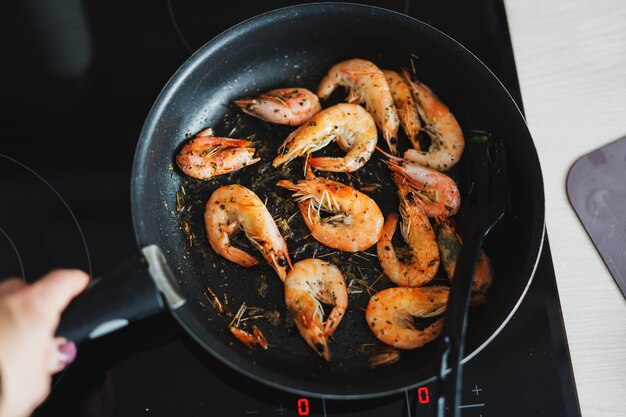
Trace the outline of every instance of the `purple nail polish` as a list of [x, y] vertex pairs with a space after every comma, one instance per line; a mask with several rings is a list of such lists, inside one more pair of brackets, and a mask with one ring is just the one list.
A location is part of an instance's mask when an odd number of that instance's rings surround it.
[[62, 364], [68, 365], [73, 362], [75, 358], [77, 353], [77, 349], [76, 344], [72, 341], [68, 341], [60, 345], [58, 350], [59, 360]]

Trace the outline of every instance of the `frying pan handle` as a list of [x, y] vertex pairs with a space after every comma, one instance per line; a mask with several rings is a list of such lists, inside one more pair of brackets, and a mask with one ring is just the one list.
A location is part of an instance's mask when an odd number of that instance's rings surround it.
[[165, 310], [166, 306], [174, 310], [186, 302], [180, 295], [174, 278], [160, 249], [153, 245], [146, 247], [129, 261], [109, 274], [94, 279], [86, 289], [72, 301], [62, 314], [56, 335], [72, 340], [76, 343], [99, 337], [126, 326], [129, 322], [150, 316]]

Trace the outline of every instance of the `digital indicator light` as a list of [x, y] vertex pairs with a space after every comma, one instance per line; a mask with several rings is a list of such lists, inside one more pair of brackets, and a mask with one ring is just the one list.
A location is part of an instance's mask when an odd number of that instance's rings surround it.
[[297, 407], [298, 415], [302, 416], [306, 416], [310, 414], [309, 402], [307, 398], [299, 398], [297, 402]]
[[421, 404], [428, 404], [430, 401], [429, 391], [427, 387], [421, 387], [417, 389], [417, 394], [418, 402]]

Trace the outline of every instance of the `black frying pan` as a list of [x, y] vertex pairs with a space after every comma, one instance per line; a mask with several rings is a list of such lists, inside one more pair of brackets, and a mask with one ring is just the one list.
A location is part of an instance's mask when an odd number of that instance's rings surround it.
[[[272, 386], [297, 393], [347, 399], [387, 395], [434, 380], [439, 362], [436, 344], [402, 354], [399, 363], [372, 369], [366, 364], [375, 340], [368, 330], [362, 312], [369, 298], [366, 292], [351, 294], [349, 309], [330, 346], [335, 359], [329, 364], [320, 359], [303, 341], [286, 316], [280, 280], [263, 261], [258, 267], [242, 268], [216, 256], [209, 247], [203, 231], [202, 216], [204, 204], [214, 189], [226, 183], [242, 183], [268, 201], [268, 209], [279, 219], [296, 212], [288, 191], [274, 187], [277, 179], [301, 177], [301, 164], [295, 161], [284, 171], [268, 167], [279, 144], [293, 128], [273, 126], [242, 114], [228, 105], [233, 99], [278, 87], [301, 86], [314, 90], [327, 69], [341, 60], [357, 57], [372, 60], [382, 68], [398, 69], [409, 66], [413, 55], [418, 78], [428, 84], [453, 111], [468, 137], [472, 129], [485, 130], [504, 141], [508, 150], [510, 181], [510, 206], [506, 216], [490, 236], [485, 249], [492, 259], [497, 274], [486, 305], [474, 308], [470, 316], [466, 346], [467, 360], [474, 356], [496, 336], [521, 302], [533, 275], [542, 244], [544, 227], [544, 199], [541, 173], [533, 142], [519, 109], [495, 76], [472, 54], [443, 33], [410, 17], [378, 8], [360, 5], [327, 3], [289, 7], [258, 16], [232, 28], [210, 41], [183, 64], [160, 94], [145, 123], [136, 152], [132, 182], [132, 206], [136, 237], [144, 254], [110, 277], [97, 280], [69, 307], [62, 319], [59, 334], [78, 340], [103, 334], [131, 321], [168, 308], [177, 320], [207, 351], [237, 371]], [[197, 181], [186, 177], [175, 167], [174, 157], [188, 136], [212, 125], [216, 134], [243, 138], [255, 132], [255, 145], [264, 162], [210, 181]], [[270, 350], [251, 350], [236, 341], [226, 328], [228, 319], [219, 315], [205, 297], [207, 285], [235, 311], [241, 303], [281, 313], [277, 326], [262, 318], [255, 321], [271, 343]], [[348, 281], [361, 273], [372, 283], [379, 272], [376, 258], [366, 255], [338, 254], [312, 241], [297, 214], [289, 223], [293, 235], [287, 238], [293, 262], [316, 255], [340, 265]], [[385, 214], [397, 210], [397, 198], [378, 154], [351, 180], [344, 174], [334, 176], [359, 188], [378, 183], [378, 187], [367, 187]], [[463, 161], [451, 172], [465, 189], [472, 179], [462, 177]], [[374, 287], [379, 290], [391, 285], [383, 278]], [[342, 90], [331, 101], [345, 97]]]

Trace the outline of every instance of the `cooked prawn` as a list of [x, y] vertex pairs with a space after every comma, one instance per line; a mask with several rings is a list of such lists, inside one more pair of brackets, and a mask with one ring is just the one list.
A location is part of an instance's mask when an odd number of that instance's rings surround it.
[[463, 152], [465, 143], [463, 134], [458, 122], [447, 106], [439, 100], [429, 87], [412, 77], [406, 69], [402, 71], [410, 86], [414, 97], [418, 104], [418, 109], [424, 124], [423, 130], [427, 132], [431, 139], [431, 145], [427, 151], [410, 149], [405, 152], [404, 158], [441, 171], [449, 169], [459, 161]]
[[385, 289], [372, 296], [368, 304], [365, 314], [366, 320], [372, 332], [381, 342], [399, 349], [412, 349], [420, 347], [433, 340], [441, 334], [443, 323], [443, 317], [421, 330], [417, 329], [413, 322], [413, 317], [427, 318], [442, 314], [445, 310], [449, 292], [448, 287], [438, 286], [430, 286], [418, 288], [396, 287]]
[[415, 150], [420, 150], [420, 144], [418, 139], [418, 135], [421, 129], [421, 122], [419, 117], [418, 108], [408, 85], [402, 76], [396, 72], [391, 70], [383, 70], [386, 80], [392, 95], [399, 119], [399, 121], [412, 145]]
[[399, 119], [389, 87], [382, 71], [372, 62], [361, 59], [351, 59], [339, 63], [333, 66], [321, 82], [318, 88], [318, 96], [324, 100], [339, 86], [344, 86], [349, 92], [347, 99], [348, 103], [364, 103], [366, 108], [373, 116], [387, 143], [392, 154], [397, 155], [397, 133], [399, 125]]
[[[318, 259], [305, 259], [294, 264], [285, 281], [285, 302], [288, 310], [302, 336], [310, 347], [326, 360], [330, 362], [331, 354], [328, 345], [328, 339], [336, 330], [348, 306], [348, 294], [342, 273], [335, 265]], [[323, 319], [324, 313], [321, 303], [332, 305], [333, 308], [325, 322]]]
[[310, 166], [320, 170], [339, 172], [351, 172], [357, 170], [369, 160], [376, 146], [377, 140], [377, 133], [374, 121], [369, 113], [359, 105], [341, 103], [323, 110], [288, 136], [279, 149], [279, 154], [273, 161], [273, 167], [286, 163], [300, 156], [307, 155], [324, 147], [334, 140], [347, 154], [342, 158], [325, 157], [315, 157], [309, 159]]
[[234, 104], [238, 106], [244, 112], [268, 122], [286, 125], [297, 126], [302, 124], [321, 111], [321, 107], [318, 97], [312, 92], [303, 88], [283, 88], [262, 93], [254, 97], [235, 100]]
[[400, 286], [416, 287], [421, 286], [432, 280], [439, 266], [439, 253], [435, 235], [428, 219], [421, 205], [412, 204], [409, 200], [411, 192], [406, 186], [399, 186], [400, 206], [400, 211], [402, 218], [402, 234], [408, 245], [408, 255], [404, 262], [399, 259], [393, 246], [392, 241], [398, 222], [398, 215], [394, 213], [389, 214], [385, 220], [382, 237], [376, 245], [378, 258], [383, 271], [390, 280]]
[[291, 265], [287, 246], [267, 208], [254, 192], [238, 184], [233, 184], [220, 187], [215, 190], [206, 204], [204, 216], [205, 227], [209, 243], [216, 253], [242, 266], [252, 266], [258, 264], [258, 260], [254, 257], [241, 249], [234, 247], [230, 240], [230, 236], [241, 228], [249, 239], [263, 255], [267, 261], [274, 269], [283, 282], [287, 273], [287, 267]]
[[[445, 220], [438, 225], [437, 239], [440, 252], [441, 260], [449, 280], [452, 281], [461, 245], [461, 239], [454, 226], [453, 222], [449, 220]], [[486, 254], [481, 249], [479, 259], [474, 276], [474, 280], [472, 290], [475, 293], [486, 295], [492, 284], [493, 278], [493, 270], [490, 260]]]
[[[327, 246], [344, 251], [353, 252], [365, 250], [375, 244], [381, 236], [384, 219], [381, 211], [375, 201], [366, 195], [344, 184], [312, 175], [310, 171], [307, 179], [294, 182], [287, 180], [278, 181], [278, 186], [294, 191], [293, 195], [298, 203], [301, 212], [312, 236], [321, 243]], [[320, 211], [331, 213], [329, 217], [322, 218]]]
[[192, 140], [185, 144], [176, 158], [177, 165], [185, 174], [198, 179], [208, 179], [215, 176], [232, 172], [260, 161], [260, 158], [254, 158], [255, 149], [248, 147], [253, 143], [246, 140], [242, 140], [220, 137], [213, 137], [211, 128], [202, 131], [195, 136]]
[[441, 172], [401, 158], [394, 157], [387, 155], [391, 158], [386, 162], [393, 174], [392, 178], [397, 185], [405, 185], [414, 192], [411, 197], [414, 203], [421, 205], [428, 217], [435, 218], [439, 220], [444, 219], [457, 213], [460, 206], [460, 194], [456, 183], [452, 178]]
[[[450, 288], [442, 286], [429, 286], [416, 288], [404, 287], [395, 287], [382, 290], [371, 297], [365, 313], [366, 320], [370, 329], [380, 341], [393, 347], [406, 350], [421, 347], [440, 336], [443, 326], [443, 317], [437, 320], [421, 330], [417, 330], [412, 318], [426, 318], [438, 316], [445, 311]], [[470, 298], [470, 305], [482, 304], [486, 302], [484, 295], [475, 293]]]

